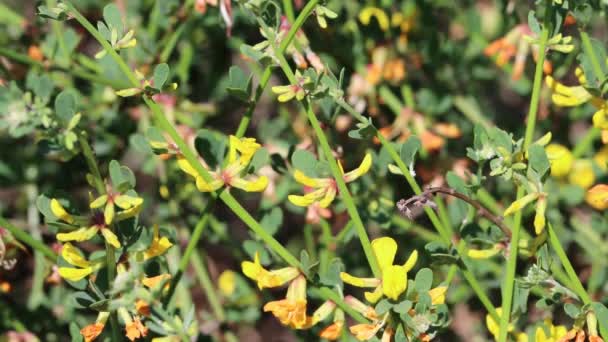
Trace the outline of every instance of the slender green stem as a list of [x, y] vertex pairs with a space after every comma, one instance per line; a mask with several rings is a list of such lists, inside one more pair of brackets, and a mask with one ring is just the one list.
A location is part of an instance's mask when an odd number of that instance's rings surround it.
[[198, 279], [205, 293], [215, 317], [219, 322], [225, 322], [225, 313], [219, 299], [217, 294], [217, 290], [214, 286], [206, 267], [201, 256], [198, 251], [192, 254], [192, 264]]
[[[502, 296], [502, 313], [500, 321], [500, 325], [499, 342], [505, 342], [507, 338], [511, 312], [515, 282], [515, 275], [517, 263], [518, 247], [521, 229], [521, 223], [522, 215], [520, 210], [515, 216], [510, 246], [509, 256], [507, 261], [506, 272]], [[545, 49], [549, 34], [549, 21], [550, 3], [545, 16], [543, 29], [540, 35], [539, 50], [538, 58], [535, 70], [532, 93], [525, 134], [523, 147], [524, 151], [529, 147], [533, 140], [540, 97], [543, 73], [543, 66], [545, 58]], [[517, 200], [524, 196], [524, 190], [521, 186], [517, 192]]]
[[207, 225], [211, 215], [210, 212], [215, 204], [216, 200], [215, 198], [211, 198], [203, 211], [204, 214], [196, 225], [190, 237], [189, 242], [179, 262], [178, 269], [172, 277], [169, 288], [163, 299], [163, 305], [168, 305], [172, 298], [179, 283], [189, 264], [190, 258], [195, 254], [195, 250], [199, 240]]
[[[258, 86], [255, 93], [254, 97], [241, 120], [236, 131], [235, 135], [239, 137], [243, 136], [251, 120], [251, 118], [259, 100], [265, 89], [269, 81], [272, 74], [272, 66], [267, 66], [264, 70]], [[277, 54], [283, 54], [292, 42], [297, 32], [314, 9], [319, 0], [311, 0], [306, 5], [291, 26], [287, 34], [280, 44], [277, 50]]]
[[289, 22], [293, 22], [295, 20], [294, 11], [293, 7], [292, 0], [284, 0], [282, 2], [283, 4], [283, 8], [286, 16], [289, 21]]
[[50, 260], [54, 262], [57, 258], [57, 254], [50, 248], [41, 241], [35, 239], [29, 234], [25, 231], [18, 228], [2, 217], [0, 217], [0, 227], [5, 229], [9, 231], [17, 240], [29, 246], [35, 250], [40, 252], [46, 257]]
[[[370, 267], [375, 277], [380, 277], [381, 275], [377, 261], [372, 249], [370, 241], [363, 223], [349, 190], [343, 178], [342, 172], [339, 165], [333, 154], [327, 138], [316, 117], [307, 98], [302, 101], [305, 112], [319, 142], [324, 155], [327, 160], [341, 197], [345, 205], [351, 219], [354, 223], [361, 244]], [[298, 84], [296, 77], [284, 56], [281, 54], [275, 54], [279, 61], [281, 68], [291, 84]]]
[[[584, 304], [589, 304], [593, 301], [582, 284], [563, 247], [551, 224], [548, 224], [547, 229], [549, 237], [549, 241], [561, 262], [563, 267], [564, 267], [573, 287], [572, 290], [580, 297]], [[604, 338], [608, 337], [608, 330], [607, 322], [598, 322], [600, 327], [601, 334]]]

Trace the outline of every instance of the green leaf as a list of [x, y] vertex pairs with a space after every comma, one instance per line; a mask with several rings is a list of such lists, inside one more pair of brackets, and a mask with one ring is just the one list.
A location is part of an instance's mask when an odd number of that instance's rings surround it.
[[169, 76], [170, 70], [169, 66], [165, 63], [162, 63], [157, 65], [154, 70], [153, 77], [153, 87], [159, 90], [162, 90], [164, 85], [166, 82]]
[[[590, 42], [592, 46], [593, 56], [587, 54], [587, 50], [583, 48], [578, 57], [579, 61], [587, 82], [586, 86], [595, 89], [599, 89], [602, 85], [608, 72], [608, 67], [606, 63], [607, 55], [603, 43], [594, 38], [590, 38]], [[593, 60], [599, 63], [604, 76], [596, 74]]]
[[528, 158], [530, 163], [530, 167], [537, 172], [541, 178], [550, 168], [550, 163], [548, 159], [547, 155], [543, 147], [536, 144], [532, 144], [528, 149]]
[[595, 313], [597, 318], [599, 322], [608, 322], [608, 308], [603, 304], [599, 302], [592, 302], [591, 305], [592, 308]]
[[416, 136], [410, 136], [408, 140], [401, 146], [400, 152], [400, 156], [402, 160], [405, 164], [409, 166], [410, 164], [414, 163], [416, 154], [421, 147], [421, 143], [420, 139]]
[[125, 166], [121, 166], [118, 161], [112, 160], [109, 165], [109, 170], [110, 176], [113, 186], [117, 188], [123, 186], [123, 184], [128, 184], [130, 188], [135, 187], [135, 177], [133, 173], [129, 168]]
[[269, 153], [268, 151], [264, 146], [256, 151], [249, 164], [248, 168], [248, 172], [251, 173], [256, 173], [262, 167], [268, 164], [269, 158]]
[[74, 303], [74, 307], [80, 309], [87, 308], [92, 304], [96, 302], [97, 300], [90, 296], [87, 292], [83, 291], [78, 291], [70, 295], [70, 297]]
[[382, 299], [376, 304], [375, 309], [376, 313], [379, 315], [383, 315], [393, 308], [393, 304], [389, 302], [390, 301], [386, 299]]
[[540, 25], [536, 17], [535, 12], [536, 11], [529, 11], [528, 16], [528, 25], [530, 28], [537, 36], [540, 35], [541, 30]]
[[74, 322], [72, 321], [69, 326], [69, 329], [71, 338], [71, 342], [81, 342], [85, 340], [80, 332], [80, 329], [78, 325]]
[[342, 284], [342, 281], [340, 277], [340, 273], [344, 270], [344, 265], [340, 258], [334, 258], [330, 263], [328, 267], [326, 272], [322, 273], [320, 276], [320, 282], [327, 286], [338, 286]]
[[317, 169], [317, 165], [318, 161], [313, 154], [305, 150], [296, 150], [291, 157], [291, 161], [292, 165], [295, 169], [299, 170], [308, 176], [313, 177], [317, 175], [316, 171]]
[[113, 4], [106, 5], [103, 10], [103, 17], [105, 21], [108, 25], [111, 31], [112, 28], [116, 29], [121, 36], [123, 32], [123, 26], [121, 14], [119, 9], [116, 4], [112, 3]]
[[581, 313], [580, 308], [577, 306], [571, 303], [566, 303], [564, 306], [564, 310], [566, 314], [570, 317], [574, 319], [578, 318], [578, 317]]
[[401, 314], [405, 314], [409, 312], [413, 305], [412, 301], [408, 300], [404, 300], [398, 304], [393, 306], [393, 310], [398, 313]]
[[212, 169], [219, 167], [223, 161], [227, 143], [225, 136], [220, 133], [206, 129], [202, 129], [197, 132], [197, 136], [195, 140], [195, 147], [197, 151], [204, 159], [208, 166]]
[[424, 292], [428, 292], [431, 288], [433, 280], [433, 273], [431, 269], [427, 268], [422, 268], [424, 269], [419, 270], [416, 276], [414, 281], [416, 290], [420, 293]]
[[262, 218], [260, 222], [261, 226], [271, 235], [273, 235], [277, 232], [281, 225], [283, 221], [283, 212], [280, 207], [274, 207], [271, 211], [265, 214]]
[[73, 94], [67, 91], [63, 91], [58, 94], [55, 100], [55, 111], [57, 115], [63, 122], [68, 123], [74, 115], [76, 106], [76, 100]]
[[236, 66], [232, 66], [229, 70], [229, 83], [226, 89], [229, 94], [245, 102], [249, 101], [251, 97], [252, 83], [252, 75], [246, 75], [244, 71], [240, 67]]
[[348, 132], [348, 136], [354, 139], [364, 140], [368, 140], [376, 134], [376, 130], [375, 130], [370, 117], [369, 119], [368, 117], [368, 122], [362, 123], [357, 123], [356, 126], [357, 128], [352, 130]]

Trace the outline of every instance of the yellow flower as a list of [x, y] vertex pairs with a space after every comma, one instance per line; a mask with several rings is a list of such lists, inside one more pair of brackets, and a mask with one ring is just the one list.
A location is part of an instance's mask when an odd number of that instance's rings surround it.
[[[145, 286], [151, 289], [157, 288], [156, 287], [160, 284], [165, 283], [167, 280], [171, 279], [171, 275], [166, 273], [156, 276], [150, 277], [146, 277], [141, 280], [141, 283]], [[169, 286], [168, 281], [165, 285], [165, 287]]]
[[535, 231], [537, 235], [541, 234], [545, 227], [546, 223], [545, 213], [547, 204], [546, 199], [546, 193], [542, 192], [535, 192], [528, 194], [513, 202], [504, 212], [503, 216], [507, 216], [516, 212], [520, 211], [529, 204], [536, 201], [536, 207], [535, 205], [536, 212], [534, 221]]
[[487, 259], [492, 257], [499, 253], [503, 248], [500, 244], [494, 244], [491, 248], [487, 249], [468, 249], [467, 254], [470, 258], [475, 259]]
[[389, 18], [385, 12], [381, 9], [377, 7], [365, 7], [359, 14], [359, 19], [363, 25], [368, 26], [370, 23], [372, 17], [375, 17], [378, 22], [378, 24], [382, 31], [388, 31], [390, 26], [390, 22]]
[[306, 295], [306, 279], [302, 274], [293, 279], [288, 288], [286, 298], [282, 300], [272, 301], [265, 304], [263, 308], [265, 312], [271, 312], [283, 324], [295, 329], [304, 329], [312, 326], [313, 322], [312, 317], [306, 316], [306, 306], [307, 302]]
[[109, 317], [110, 313], [108, 312], [100, 312], [95, 323], [86, 326], [81, 329], [80, 332], [86, 342], [90, 342], [95, 340], [102, 332]]
[[231, 270], [225, 270], [220, 274], [218, 281], [218, 286], [222, 294], [227, 297], [231, 296], [234, 292], [236, 288], [236, 273]]
[[274, 86], [271, 88], [273, 93], [278, 94], [278, 98], [277, 98], [279, 102], [285, 102], [289, 101], [295, 97], [300, 102], [306, 95], [305, 86], [310, 83], [311, 83], [311, 79], [309, 77], [305, 77], [300, 74], [297, 70], [295, 75], [296, 79], [296, 84], [285, 85], [281, 86]]
[[[489, 332], [494, 336], [495, 340], [499, 340], [499, 325], [488, 313], [486, 316], [486, 325]], [[527, 342], [527, 336], [525, 333], [517, 332], [515, 335], [517, 342]], [[515, 330], [514, 326], [510, 323], [508, 326], [508, 332], [511, 333]], [[500, 318], [502, 314], [502, 308], [496, 308], [496, 312]]]
[[148, 328], [141, 323], [140, 319], [136, 317], [136, 318], [131, 321], [126, 323], [125, 330], [125, 335], [130, 341], [134, 341], [136, 339], [142, 338], [147, 336], [148, 332]]
[[560, 325], [555, 327], [550, 320], [544, 320], [544, 327], [539, 326], [535, 332], [535, 342], [557, 342], [568, 333], [567, 327]]
[[51, 199], [50, 205], [51, 211], [56, 217], [70, 224], [74, 223], [74, 219], [63, 207], [57, 199]]
[[327, 317], [333, 312], [335, 312], [334, 315], [333, 323], [327, 327], [323, 328], [319, 334], [319, 337], [324, 338], [330, 340], [337, 340], [341, 335], [345, 320], [344, 313], [341, 309], [336, 308], [336, 304], [334, 302], [327, 300], [313, 313], [312, 320], [312, 324], [316, 324], [323, 320]]
[[570, 173], [568, 179], [571, 184], [574, 184], [579, 186], [585, 190], [589, 189], [595, 182], [595, 174], [593, 168], [593, 161], [584, 159], [586, 160], [576, 160]]
[[387, 313], [382, 321], [376, 321], [372, 323], [367, 323], [359, 324], [349, 327], [350, 332], [360, 341], [366, 341], [372, 338], [377, 334], [379, 330], [383, 328], [386, 323], [389, 313]]
[[[333, 201], [338, 191], [336, 181], [332, 178], [313, 178], [306, 176], [301, 170], [295, 170], [294, 177], [297, 182], [307, 187], [313, 188], [314, 190], [304, 195], [289, 195], [288, 197], [289, 201], [298, 206], [307, 207], [312, 205], [317, 202], [321, 208], [327, 208]], [[343, 175], [343, 179], [347, 184], [357, 179], [369, 171], [372, 164], [372, 159], [371, 154], [367, 153], [359, 167], [345, 174], [340, 164], [340, 169]]]
[[108, 187], [107, 194], [101, 195], [90, 203], [90, 209], [97, 209], [104, 206], [104, 214], [105, 224], [109, 225], [114, 221], [116, 212], [115, 205], [124, 211], [119, 212], [115, 220], [119, 221], [136, 215], [140, 211], [143, 200], [142, 198], [119, 193], [115, 193], [112, 189]]
[[358, 287], [375, 288], [374, 292], [365, 292], [365, 298], [372, 303], [376, 303], [383, 295], [393, 300], [397, 300], [407, 287], [407, 272], [412, 269], [416, 262], [418, 255], [417, 251], [414, 251], [403, 265], [395, 265], [393, 264], [397, 249], [397, 244], [394, 239], [387, 237], [382, 237], [372, 241], [372, 247], [381, 272], [381, 278], [358, 278], [344, 272], [340, 272], [340, 277], [344, 282]]
[[568, 175], [571, 169], [574, 162], [574, 158], [570, 150], [564, 146], [559, 144], [549, 144], [545, 149], [546, 153], [551, 165], [551, 175], [559, 178]]
[[608, 185], [604, 184], [598, 184], [588, 190], [585, 198], [587, 203], [594, 208], [598, 210], [603, 210], [608, 209]]
[[78, 281], [84, 278], [94, 272], [101, 267], [101, 262], [92, 262], [85, 259], [81, 251], [68, 242], [63, 245], [61, 253], [63, 259], [71, 265], [76, 266], [76, 268], [66, 267], [59, 267], [58, 272], [64, 278], [71, 281]]
[[603, 172], [607, 172], [608, 170], [608, 146], [603, 146], [596, 154], [593, 158], [593, 159], [599, 167]]
[[92, 225], [89, 227], [84, 227], [80, 228], [68, 233], [58, 233], [56, 236], [57, 240], [62, 242], [75, 241], [80, 242], [92, 239], [94, 237], [95, 237], [100, 231], [106, 242], [116, 248], [120, 248], [121, 246], [118, 238], [106, 224], [102, 215], [93, 215], [92, 221]]
[[158, 225], [154, 225], [153, 239], [151, 244], [148, 249], [143, 252], [143, 256], [144, 260], [147, 260], [154, 257], [159, 256], [165, 253], [169, 248], [173, 246], [173, 245], [167, 237], [159, 237], [159, 229]]
[[432, 305], [437, 305], [444, 304], [445, 302], [446, 294], [448, 287], [446, 286], [439, 286], [437, 287], [432, 289], [428, 292], [430, 296], [432, 301]]
[[602, 140], [604, 143], [608, 142], [608, 102], [601, 98], [593, 95], [585, 89], [586, 81], [584, 74], [581, 68], [576, 68], [575, 72], [580, 84], [579, 86], [566, 86], [556, 81], [550, 76], [546, 76], [546, 84], [553, 90], [552, 100], [556, 105], [566, 107], [575, 107], [590, 102], [596, 109], [592, 119], [594, 126], [602, 130]]
[[243, 273], [249, 278], [256, 281], [259, 289], [268, 288], [279, 287], [295, 279], [300, 275], [300, 271], [294, 267], [286, 267], [281, 269], [268, 271], [260, 264], [259, 253], [256, 252], [253, 262], [249, 261], [245, 261], [241, 265]]
[[208, 171], [213, 179], [208, 183], [198, 172], [182, 155], [178, 155], [177, 162], [181, 170], [195, 178], [198, 190], [202, 192], [213, 192], [225, 185], [238, 188], [248, 192], [259, 192], [264, 191], [268, 184], [268, 178], [265, 176], [261, 176], [252, 180], [246, 180], [241, 176], [246, 170], [254, 154], [261, 146], [252, 138], [238, 138], [230, 135], [229, 140], [230, 145], [228, 156], [228, 163], [227, 167], [216, 172]]

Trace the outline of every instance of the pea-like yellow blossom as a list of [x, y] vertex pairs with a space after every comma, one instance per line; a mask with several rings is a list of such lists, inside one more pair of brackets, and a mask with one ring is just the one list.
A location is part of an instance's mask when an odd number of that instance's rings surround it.
[[170, 240], [166, 237], [160, 237], [159, 233], [159, 229], [158, 225], [154, 225], [153, 232], [153, 239], [150, 246], [143, 253], [143, 260], [147, 260], [157, 256], [163, 255], [169, 248], [173, 246]]
[[470, 258], [475, 259], [487, 259], [492, 257], [498, 254], [503, 248], [500, 244], [494, 244], [491, 248], [485, 249], [468, 249], [467, 254]]
[[51, 199], [50, 203], [50, 207], [51, 211], [56, 217], [65, 222], [71, 224], [74, 222], [74, 218], [69, 214], [57, 199]]
[[397, 249], [397, 244], [394, 239], [387, 237], [382, 237], [372, 241], [371, 245], [380, 269], [381, 274], [381, 278], [363, 278], [355, 277], [345, 272], [340, 272], [340, 277], [344, 282], [357, 287], [371, 288], [375, 288], [373, 292], [365, 292], [365, 298], [372, 303], [376, 303], [383, 295], [393, 300], [397, 300], [407, 287], [407, 272], [412, 269], [416, 262], [418, 255], [417, 251], [414, 251], [403, 265], [395, 265], [393, 264]]
[[566, 327], [562, 325], [554, 326], [551, 321], [547, 319], [544, 321], [544, 325], [536, 328], [535, 335], [535, 342], [558, 342], [563, 337], [567, 335], [568, 331]]
[[568, 175], [572, 167], [574, 162], [574, 158], [571, 151], [566, 147], [559, 144], [553, 143], [546, 146], [545, 150], [551, 166], [551, 175], [558, 178], [564, 177]]
[[581, 159], [574, 162], [573, 166], [568, 178], [569, 183], [579, 186], [585, 190], [589, 189], [595, 182], [595, 173], [593, 169], [593, 162], [588, 159]]
[[58, 271], [62, 278], [72, 281], [78, 281], [86, 277], [96, 271], [102, 266], [102, 262], [91, 262], [84, 257], [81, 251], [68, 242], [62, 246], [61, 257], [70, 264], [77, 267], [59, 267]]
[[293, 280], [300, 275], [300, 271], [294, 267], [287, 267], [275, 270], [268, 271], [260, 264], [259, 253], [256, 252], [253, 262], [249, 261], [245, 261], [241, 265], [243, 273], [249, 278], [257, 282], [259, 289], [279, 287]]
[[229, 140], [228, 164], [224, 169], [216, 171], [209, 171], [212, 180], [208, 182], [199, 173], [182, 155], [178, 155], [177, 162], [181, 170], [195, 178], [198, 190], [202, 192], [212, 192], [217, 190], [223, 186], [228, 186], [238, 188], [248, 192], [260, 192], [265, 190], [268, 184], [268, 177], [262, 176], [248, 180], [244, 178], [244, 174], [254, 154], [262, 146], [253, 138], [240, 138], [230, 135]]
[[567, 86], [554, 80], [550, 75], [546, 77], [546, 84], [553, 90], [552, 100], [556, 105], [566, 107], [574, 107], [582, 105], [586, 103], [591, 103], [596, 109], [592, 120], [594, 126], [602, 130], [602, 140], [604, 143], [608, 142], [608, 102], [601, 98], [592, 94], [586, 89], [585, 90], [586, 81], [583, 70], [580, 67], [575, 69], [575, 73], [578, 78], [580, 86]]
[[[116, 220], [119, 221], [137, 215], [141, 209], [143, 202], [142, 198], [130, 195], [115, 192], [112, 188], [108, 187], [107, 193], [98, 197], [90, 203], [90, 209], [97, 209], [104, 207], [104, 211], [105, 224], [109, 225]], [[115, 206], [123, 210], [117, 213]]]
[[306, 94], [305, 86], [312, 82], [310, 78], [306, 76], [302, 76], [297, 70], [295, 76], [296, 80], [296, 84], [285, 85], [279, 86], [274, 86], [271, 88], [273, 93], [279, 95], [277, 99], [280, 102], [287, 102], [291, 100], [295, 97], [299, 101], [303, 100]]
[[120, 248], [121, 246], [117, 236], [112, 231], [109, 226], [105, 223], [103, 215], [99, 214], [99, 215], [93, 214], [91, 221], [91, 225], [88, 227], [83, 227], [67, 233], [58, 233], [56, 236], [57, 240], [63, 242], [73, 241], [80, 242], [89, 240], [101, 233], [106, 242], [116, 248]]
[[[299, 170], [294, 171], [294, 179], [299, 183], [314, 190], [303, 195], [289, 195], [288, 197], [289, 201], [295, 205], [305, 207], [318, 203], [321, 208], [327, 208], [334, 200], [338, 191], [336, 181], [332, 178], [313, 178], [309, 177]], [[346, 173], [345, 173], [340, 165], [340, 169], [343, 176], [343, 180], [347, 183], [352, 182], [368, 172], [372, 164], [372, 159], [371, 154], [367, 153], [359, 167]]]
[[227, 297], [231, 296], [234, 292], [236, 288], [236, 273], [231, 270], [224, 270], [220, 275], [218, 279], [218, 287], [222, 294]]
[[[495, 340], [499, 340], [499, 323], [494, 320], [491, 315], [487, 314], [486, 317], [486, 326], [489, 332], [494, 336]], [[528, 340], [526, 333], [517, 332], [514, 334], [517, 342], [527, 342]], [[508, 328], [508, 333], [513, 333], [515, 329], [514, 325], [511, 323], [509, 323]], [[501, 318], [502, 312], [502, 308], [496, 308], [497, 315]]]

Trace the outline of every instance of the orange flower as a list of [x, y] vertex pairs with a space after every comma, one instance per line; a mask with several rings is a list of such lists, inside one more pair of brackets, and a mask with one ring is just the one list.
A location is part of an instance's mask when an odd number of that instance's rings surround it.
[[141, 315], [144, 316], [149, 316], [150, 314], [150, 306], [148, 302], [144, 301], [145, 300], [138, 299], [135, 304], [136, 311]]
[[[142, 284], [147, 287], [152, 289], [153, 288], [154, 288], [159, 284], [166, 280], [171, 278], [172, 277], [168, 274], [162, 274], [157, 276], [151, 277], [147, 277], [143, 279], [142, 280]], [[168, 282], [167, 285], [169, 285]]]
[[103, 323], [94, 323], [89, 325], [88, 325], [81, 329], [80, 332], [86, 342], [90, 342], [94, 340], [100, 335], [103, 330], [105, 326]]
[[44, 56], [41, 49], [37, 46], [35, 45], [31, 45], [28, 49], [28, 56], [32, 59], [36, 61], [41, 62], [44, 60]]
[[352, 334], [360, 341], [365, 341], [370, 339], [376, 335], [378, 331], [382, 328], [383, 324], [375, 323], [370, 324], [358, 324], [350, 327], [349, 329]]
[[587, 203], [594, 208], [599, 210], [603, 210], [608, 209], [608, 185], [604, 184], [598, 184], [588, 190], [585, 198]]
[[319, 335], [322, 338], [330, 340], [337, 340], [340, 336], [342, 332], [344, 321], [337, 321], [322, 330]]
[[141, 322], [139, 318], [135, 318], [132, 322], [126, 324], [125, 331], [126, 329], [126, 336], [130, 339], [128, 340], [134, 341], [134, 340], [142, 337], [146, 337], [148, 333], [148, 328], [144, 326]]
[[300, 275], [291, 282], [288, 288], [287, 294], [285, 299], [276, 301], [272, 301], [266, 304], [263, 308], [265, 312], [271, 312], [283, 324], [296, 329], [304, 329], [309, 328], [312, 324], [312, 318], [306, 315], [306, 306], [307, 302], [306, 297], [306, 278], [302, 275]]

